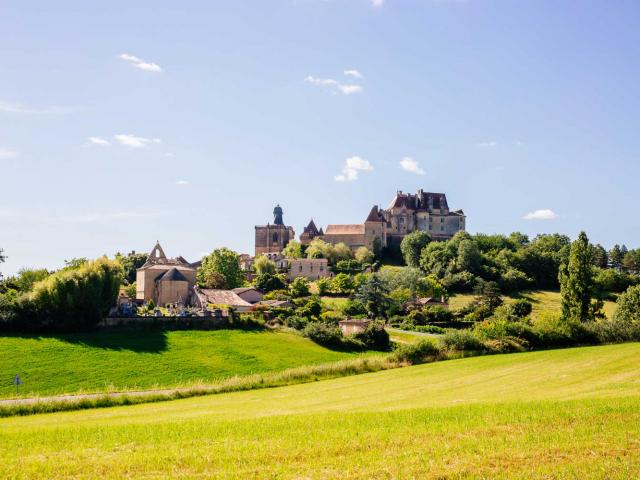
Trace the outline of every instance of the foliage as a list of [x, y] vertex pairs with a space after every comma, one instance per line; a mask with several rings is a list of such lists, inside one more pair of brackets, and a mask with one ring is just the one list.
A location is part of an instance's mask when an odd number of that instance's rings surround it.
[[440, 342], [444, 350], [467, 351], [485, 351], [485, 344], [470, 330], [450, 330], [440, 337]]
[[329, 278], [319, 278], [315, 283], [318, 295], [323, 296], [327, 294], [331, 289], [331, 280], [327, 279]]
[[300, 304], [296, 310], [297, 315], [305, 317], [309, 319], [314, 319], [319, 317], [322, 312], [322, 304], [319, 297], [315, 296], [310, 296], [312, 297], [303, 298], [296, 301]]
[[442, 352], [438, 344], [430, 340], [423, 340], [418, 342], [410, 344], [404, 344], [397, 347], [393, 354], [394, 359], [401, 362], [407, 362], [411, 364], [416, 364], [437, 359], [441, 354]]
[[331, 283], [331, 288], [334, 293], [341, 295], [347, 295], [352, 293], [354, 289], [354, 284], [353, 277], [345, 273], [339, 273], [332, 278]]
[[372, 264], [375, 260], [375, 256], [373, 252], [367, 248], [362, 246], [355, 250], [354, 256], [356, 261], [363, 265]]
[[335, 272], [352, 273], [358, 272], [362, 270], [362, 264], [360, 261], [353, 259], [349, 259], [347, 260], [339, 260], [336, 264], [334, 270]]
[[78, 258], [73, 258], [70, 260], [65, 260], [65, 265], [64, 269], [71, 270], [77, 269], [90, 261], [85, 257], [80, 257]]
[[402, 255], [407, 266], [416, 268], [420, 266], [420, 258], [422, 250], [431, 242], [431, 237], [427, 232], [419, 231], [415, 231], [405, 236], [402, 240], [400, 247]]
[[351, 317], [359, 317], [363, 316], [367, 314], [367, 309], [365, 305], [361, 301], [357, 300], [348, 300], [342, 308], [343, 313]]
[[91, 328], [107, 315], [111, 307], [115, 304], [122, 278], [122, 268], [119, 263], [103, 257], [97, 260], [85, 263], [75, 269], [63, 269], [51, 275], [34, 285], [28, 299], [37, 313], [37, 318], [31, 319], [19, 319], [23, 326], [28, 327], [30, 322], [37, 322], [36, 327], [47, 327], [57, 330], [81, 330]]
[[284, 289], [275, 289], [267, 292], [263, 295], [263, 300], [278, 300], [283, 301], [290, 300], [291, 296], [288, 290]]
[[369, 323], [363, 332], [359, 332], [354, 335], [353, 336], [355, 340], [360, 342], [367, 348], [377, 350], [387, 350], [390, 346], [390, 340], [389, 335], [385, 328], [383, 323], [378, 321]]
[[383, 317], [390, 303], [389, 295], [389, 290], [387, 286], [377, 274], [373, 274], [358, 290], [354, 297], [364, 304], [367, 309], [367, 312], [375, 319]]
[[201, 287], [211, 289], [226, 289], [227, 282], [225, 276], [221, 273], [217, 271], [209, 270], [202, 273], [202, 277], [203, 283], [200, 284]]
[[309, 296], [309, 282], [306, 278], [302, 277], [296, 277], [293, 281], [289, 286], [289, 290], [293, 298], [304, 297]]
[[302, 246], [298, 241], [294, 240], [290, 240], [288, 244], [285, 247], [282, 252], [285, 258], [296, 259], [300, 259], [304, 257], [303, 253]]
[[224, 286], [221, 288], [231, 289], [239, 287], [244, 284], [244, 276], [240, 268], [238, 255], [234, 252], [226, 248], [220, 248], [212, 251], [210, 254], [203, 257], [201, 265], [197, 272], [197, 277], [198, 285], [206, 288], [208, 279], [210, 279], [213, 272], [221, 274], [224, 278]]
[[124, 289], [125, 293], [128, 297], [132, 299], [136, 299], [137, 291], [136, 282], [134, 282], [127, 285]]
[[603, 293], [608, 292], [620, 293], [626, 291], [631, 286], [639, 283], [640, 279], [621, 270], [613, 269], [602, 269], [600, 268], [595, 270], [595, 287], [598, 291]]
[[342, 346], [343, 336], [339, 327], [319, 322], [309, 322], [306, 326], [303, 331], [304, 336], [321, 345], [329, 347], [337, 348]]
[[592, 248], [585, 233], [581, 232], [578, 238], [571, 246], [568, 263], [563, 263], [560, 268], [559, 277], [561, 289], [563, 318], [567, 321], [585, 322], [595, 319], [599, 312], [598, 305], [593, 305], [592, 300], [594, 293], [594, 281], [592, 261]]
[[115, 254], [115, 258], [121, 265], [123, 269], [124, 280], [126, 284], [133, 284], [136, 280], [137, 269], [144, 265], [148, 258], [148, 254], [131, 252], [126, 256], [119, 252]]
[[265, 273], [260, 275], [257, 275], [253, 282], [255, 287], [259, 290], [265, 293], [276, 291], [284, 290], [286, 287], [285, 277], [281, 274], [277, 274]]
[[260, 255], [255, 258], [254, 264], [254, 268], [255, 272], [259, 275], [268, 274], [274, 275], [276, 272], [276, 264], [265, 255]]
[[22, 293], [27, 293], [31, 291], [34, 285], [34, 284], [47, 278], [51, 273], [45, 269], [25, 269], [27, 268], [19, 270], [18, 275], [7, 278], [4, 282], [7, 288], [11, 288]]
[[617, 308], [614, 314], [613, 320], [621, 324], [633, 324], [640, 325], [640, 286], [635, 286], [629, 288], [626, 292], [620, 295], [617, 301]]

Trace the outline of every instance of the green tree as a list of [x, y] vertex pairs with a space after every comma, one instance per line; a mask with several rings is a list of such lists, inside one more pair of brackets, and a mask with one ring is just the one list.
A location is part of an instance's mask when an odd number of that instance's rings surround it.
[[640, 325], [640, 285], [631, 287], [625, 292], [618, 297], [617, 304], [617, 308], [614, 314], [613, 321], [629, 324]]
[[335, 257], [333, 262], [334, 264], [340, 261], [349, 260], [353, 258], [353, 254], [350, 248], [344, 243], [340, 242], [335, 245], [333, 249], [334, 255]]
[[405, 262], [410, 267], [420, 267], [420, 259], [422, 251], [431, 241], [431, 237], [427, 232], [421, 231], [415, 231], [405, 236], [400, 245], [400, 249]]
[[316, 286], [318, 293], [318, 295], [322, 296], [328, 294], [331, 288], [331, 281], [327, 278], [319, 278], [316, 282]]
[[593, 320], [599, 312], [598, 304], [592, 306], [592, 299], [594, 294], [593, 255], [593, 250], [585, 233], [581, 232], [577, 240], [571, 244], [568, 262], [561, 265], [559, 274], [562, 302], [562, 315], [565, 321], [582, 322]]
[[593, 247], [593, 265], [603, 269], [607, 268], [608, 264], [608, 254], [605, 248], [602, 245], [598, 244]]
[[284, 276], [279, 274], [264, 273], [266, 274], [257, 275], [254, 281], [254, 286], [259, 290], [266, 293], [278, 290], [283, 290], [286, 286]]
[[276, 264], [264, 255], [260, 255], [255, 258], [254, 264], [254, 268], [255, 272], [259, 275], [267, 273], [271, 274], [275, 274], [277, 269], [276, 268]]
[[85, 257], [79, 257], [77, 258], [73, 258], [69, 260], [65, 260], [65, 265], [64, 269], [77, 269], [90, 261]]
[[123, 268], [125, 282], [128, 284], [135, 283], [137, 271], [148, 259], [148, 254], [144, 253], [130, 253], [126, 256], [118, 252], [115, 255], [115, 259], [120, 262]]
[[475, 288], [476, 300], [477, 303], [485, 307], [491, 313], [504, 302], [503, 301], [499, 287], [497, 283], [492, 281], [480, 281]]
[[368, 312], [374, 319], [383, 318], [390, 304], [389, 293], [389, 289], [385, 282], [377, 274], [373, 274], [369, 278], [359, 289], [355, 296], [356, 299], [364, 304]]
[[[5, 256], [4, 251], [1, 247], [0, 249], [0, 263], [4, 263], [6, 260], [6, 254]], [[1, 271], [0, 274], [0, 280], [2, 280], [3, 276]]]
[[205, 272], [203, 272], [200, 285], [202, 288], [213, 289], [226, 289], [226, 277], [221, 273], [217, 271], [212, 270], [208, 270]]
[[296, 298], [309, 296], [309, 284], [308, 280], [304, 277], [296, 277], [293, 281], [289, 286], [289, 290], [292, 296], [292, 297]]
[[123, 274], [121, 264], [103, 257], [94, 261], [87, 262], [75, 269], [62, 269], [34, 285], [29, 298], [36, 308], [43, 322], [62, 330], [79, 330], [93, 327], [99, 321], [107, 315], [111, 307], [115, 305]]
[[244, 276], [240, 268], [239, 259], [237, 254], [227, 248], [221, 248], [212, 251], [210, 254], [203, 257], [201, 266], [197, 272], [197, 277], [198, 285], [202, 287], [207, 287], [207, 278], [212, 278], [213, 271], [220, 274], [224, 277], [224, 284], [222, 288], [231, 289], [239, 287], [244, 284]]
[[331, 282], [332, 286], [332, 290], [337, 294], [343, 295], [347, 295], [353, 292], [354, 287], [353, 276], [343, 273], [339, 273], [333, 278]]
[[50, 274], [49, 270], [43, 269], [21, 269], [18, 273], [18, 275], [13, 279], [13, 283], [19, 292], [27, 293], [31, 291], [34, 285], [34, 284], [47, 278]]
[[356, 250], [354, 255], [355, 259], [362, 264], [370, 264], [374, 262], [375, 256], [372, 251], [363, 246], [361, 246]]
[[304, 257], [303, 252], [302, 245], [298, 242], [292, 239], [283, 250], [282, 252], [285, 258], [295, 259], [299, 259]]
[[636, 273], [640, 272], [640, 249], [636, 250], [631, 250], [626, 253], [623, 258], [622, 263], [625, 270], [632, 273]]

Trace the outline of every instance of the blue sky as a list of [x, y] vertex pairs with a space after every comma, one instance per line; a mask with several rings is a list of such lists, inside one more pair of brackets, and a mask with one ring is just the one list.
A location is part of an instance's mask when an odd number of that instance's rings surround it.
[[215, 247], [228, 246], [242, 253], [253, 250], [253, 225], [269, 222], [274, 204], [279, 203], [297, 234], [312, 216], [319, 225], [362, 222], [373, 204], [388, 205], [396, 190], [446, 191], [451, 208], [464, 208], [470, 232], [561, 232], [574, 236], [583, 228], [596, 243], [638, 245], [640, 118], [640, 5], [637, 1], [363, 0], [157, 1], [0, 2], [0, 246], [10, 258], [0, 269], [9, 274], [24, 266], [59, 267], [66, 258], [149, 250], [158, 239], [169, 255], [195, 260]]

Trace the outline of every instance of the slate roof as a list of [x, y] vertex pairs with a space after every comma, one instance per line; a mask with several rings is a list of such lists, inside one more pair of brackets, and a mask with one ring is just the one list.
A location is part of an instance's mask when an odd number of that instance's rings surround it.
[[373, 206], [368, 216], [365, 221], [366, 222], [384, 222], [385, 220], [380, 211], [377, 205], [376, 205], [374, 206]]
[[240, 298], [234, 291], [230, 290], [204, 289], [199, 289], [198, 292], [204, 296], [207, 303], [222, 305], [227, 305], [231, 307], [250, 307], [253, 305]]
[[181, 272], [174, 267], [168, 270], [156, 280], [162, 282], [165, 281], [183, 281], [187, 282], [188, 281]]

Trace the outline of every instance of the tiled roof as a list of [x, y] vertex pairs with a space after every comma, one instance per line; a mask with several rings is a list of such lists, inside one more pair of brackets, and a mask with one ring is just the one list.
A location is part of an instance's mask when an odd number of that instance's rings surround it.
[[227, 305], [233, 307], [251, 307], [252, 305], [241, 298], [234, 291], [230, 290], [202, 289], [197, 290], [205, 297], [207, 303], [222, 305]]
[[179, 270], [174, 267], [165, 272], [163, 275], [158, 278], [158, 281], [187, 281], [187, 280], [184, 276]]
[[326, 230], [325, 235], [343, 235], [360, 234], [364, 234], [365, 232], [364, 224], [349, 224], [347, 225], [328, 225]]

